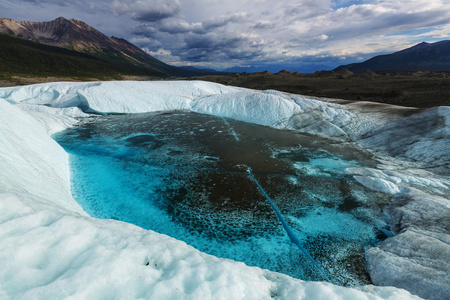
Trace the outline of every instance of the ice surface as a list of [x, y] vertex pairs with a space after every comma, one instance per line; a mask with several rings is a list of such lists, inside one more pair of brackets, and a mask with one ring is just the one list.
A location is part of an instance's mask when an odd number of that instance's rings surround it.
[[439, 190], [446, 191], [450, 186], [450, 180], [446, 177], [440, 177], [433, 174], [433, 173], [422, 170], [416, 169], [399, 170], [395, 171], [387, 169], [388, 170], [383, 170], [383, 165], [379, 165], [380, 169], [366, 168], [347, 168], [346, 172], [353, 175], [355, 179], [363, 185], [371, 189], [381, 191], [390, 194], [398, 194], [404, 187], [408, 187], [411, 185], [418, 187], [433, 187]]
[[384, 119], [371, 118], [359, 118], [352, 112], [339, 105], [318, 100], [305, 98], [275, 91], [258, 91], [198, 81], [193, 81], [188, 83], [180, 81], [170, 82], [109, 82], [87, 83], [55, 83], [13, 88], [5, 88], [0, 91], [0, 96], [11, 102], [44, 105], [60, 108], [77, 106], [89, 112], [106, 113], [131, 113], [181, 109], [186, 109], [201, 113], [206, 113], [261, 125], [298, 130], [302, 132], [321, 136], [347, 140], [350, 134], [354, 140], [353, 133], [346, 128], [358, 128], [362, 125], [370, 123], [373, 129], [385, 123]]
[[[396, 156], [416, 161], [421, 161], [435, 167], [449, 167], [450, 155], [447, 149], [450, 142], [449, 127], [450, 107], [433, 108], [424, 111], [405, 109], [371, 106], [373, 112], [364, 106], [352, 105], [346, 106], [275, 91], [258, 91], [198, 81], [184, 82], [179, 80], [171, 82], [107, 82], [85, 83], [49, 83], [23, 87], [5, 88], [0, 91], [0, 96], [10, 102], [34, 105], [44, 105], [57, 108], [70, 107], [78, 107], [88, 112], [107, 113], [133, 113], [180, 109], [184, 109], [282, 129], [284, 128], [315, 135], [343, 140], [355, 141], [362, 146]], [[431, 146], [435, 150], [427, 151]]]
[[[450, 265], [450, 204], [448, 199], [435, 196], [431, 196], [416, 190], [410, 191], [394, 196], [389, 207], [385, 208], [385, 212], [389, 216], [393, 229], [397, 235], [382, 242], [378, 247], [370, 249], [366, 254], [371, 270], [371, 275], [374, 283], [383, 285], [390, 284], [405, 288], [428, 299], [447, 299], [450, 294], [450, 279], [449, 275]], [[415, 283], [411, 286], [411, 281]], [[385, 269], [387, 264], [389, 268]]]
[[375, 130], [368, 137], [364, 137], [358, 142], [365, 147], [380, 150], [393, 156], [399, 158], [403, 158], [422, 162], [425, 166], [443, 167], [447, 169], [450, 167], [450, 153], [449, 148], [450, 142], [449, 125], [450, 107], [435, 107], [388, 123]]
[[[48, 135], [75, 124], [74, 116], [82, 116], [82, 112], [115, 113], [147, 112], [161, 110], [186, 109], [274, 127], [296, 130], [310, 134], [355, 142], [384, 156], [396, 156], [437, 170], [442, 174], [448, 174], [449, 158], [449, 108], [443, 107], [416, 112], [410, 116], [379, 111], [376, 115], [364, 112], [364, 106], [344, 106], [313, 99], [271, 91], [261, 92], [196, 81], [198, 82], [141, 82], [53, 83], [0, 89], [0, 152], [0, 265], [0, 298], [148, 298], [171, 299], [175, 298], [270, 299], [312, 298], [319, 299], [410, 299], [415, 297], [398, 288], [366, 286], [358, 288], [345, 288], [326, 283], [300, 281], [287, 276], [204, 254], [175, 239], [122, 222], [97, 219], [87, 216], [71, 196], [68, 156]], [[372, 280], [378, 284], [399, 286], [426, 297], [445, 299], [448, 294], [448, 265], [442, 263], [448, 260], [448, 239], [442, 223], [423, 225], [420, 218], [402, 218], [398, 223], [401, 228], [403, 219], [422, 224], [416, 229], [411, 226], [367, 252]], [[432, 186], [426, 186], [434, 193], [418, 198], [430, 202], [441, 192], [443, 198], [438, 202], [448, 203], [448, 195]], [[400, 193], [405, 193], [403, 184], [409, 184], [414, 176], [405, 182], [400, 176], [383, 172], [393, 184], [400, 177]], [[433, 215], [435, 220], [446, 216], [447, 210], [435, 209]], [[417, 215], [421, 216], [424, 208], [417, 206]], [[436, 178], [438, 182], [448, 187], [446, 181]], [[418, 191], [412, 191], [407, 195], [419, 195]]]
[[[47, 135], [56, 127], [54, 122], [45, 122], [46, 127], [30, 115], [19, 108], [4, 101], [0, 101], [0, 138], [1, 144], [0, 167], [0, 192], [26, 193], [45, 200], [42, 205], [60, 206], [74, 212], [84, 214], [80, 206], [75, 202], [71, 200], [69, 173], [68, 156], [55, 141]], [[58, 119], [50, 114], [48, 120]]]

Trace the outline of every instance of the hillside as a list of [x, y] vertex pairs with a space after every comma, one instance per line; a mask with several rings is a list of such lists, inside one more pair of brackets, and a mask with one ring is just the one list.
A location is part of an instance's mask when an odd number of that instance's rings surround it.
[[407, 49], [390, 54], [377, 56], [363, 62], [346, 65], [342, 65], [335, 69], [336, 70], [344, 68], [356, 73], [365, 71], [369, 69], [375, 72], [403, 72], [427, 70], [430, 71], [446, 71], [450, 70], [450, 40], [447, 40], [434, 43], [426, 43], [424, 42]]
[[[110, 67], [120, 73], [130, 75], [139, 75], [164, 77], [171, 76], [190, 76], [200, 74], [192, 70], [188, 70], [168, 65], [151, 56], [138, 47], [121, 38], [109, 37], [92, 27], [81, 21], [72, 19], [70, 20], [61, 17], [52, 21], [44, 22], [17, 21], [9, 19], [0, 19], [0, 33], [16, 36], [30, 41], [84, 53], [108, 63]], [[19, 56], [23, 55], [27, 56], [29, 54], [19, 54]], [[22, 50], [21, 47], [16, 50]]]
[[64, 77], [83, 79], [120, 79], [122, 75], [153, 76], [161, 77], [167, 75], [141, 66], [136, 66], [120, 62], [109, 61], [90, 54], [75, 51], [63, 48], [45, 45], [9, 35], [0, 33], [0, 76], [5, 77], [14, 75], [25, 76], [41, 76]]
[[93, 56], [86, 54], [62, 48], [45, 45], [29, 41], [5, 34], [0, 34], [0, 74], [3, 76], [14, 75], [37, 76], [54, 76], [104, 79], [109, 78], [119, 78], [119, 71], [126, 71], [119, 68], [115, 68], [109, 63]]

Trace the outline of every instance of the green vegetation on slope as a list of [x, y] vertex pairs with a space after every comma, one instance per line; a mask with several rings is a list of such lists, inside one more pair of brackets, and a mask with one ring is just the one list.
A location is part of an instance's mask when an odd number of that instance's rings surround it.
[[73, 51], [66, 49], [37, 43], [5, 34], [0, 34], [0, 74], [4, 76], [12, 75], [31, 76], [51, 76], [75, 78], [119, 79], [121, 75], [165, 76], [160, 72], [143, 67], [136, 66], [119, 61], [115, 62], [103, 60], [88, 54]]

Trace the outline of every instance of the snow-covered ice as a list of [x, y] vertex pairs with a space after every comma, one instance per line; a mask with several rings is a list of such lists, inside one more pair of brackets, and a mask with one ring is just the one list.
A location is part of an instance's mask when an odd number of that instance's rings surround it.
[[[376, 169], [352, 167], [345, 170], [360, 183], [370, 188], [393, 194], [392, 204], [385, 211], [396, 231], [396, 235], [367, 251], [368, 266], [373, 283], [400, 287], [427, 298], [444, 299], [449, 295], [449, 211], [448, 188], [450, 108], [442, 107], [421, 111], [385, 107], [370, 111], [363, 105], [341, 105], [321, 100], [273, 91], [257, 91], [198, 81], [173, 81], [169, 82], [128, 82], [52, 83], [0, 89], [0, 219], [0, 298], [147, 298], [170, 299], [176, 298], [259, 299], [279, 298], [284, 299], [411, 299], [416, 297], [399, 288], [369, 286], [346, 288], [322, 282], [305, 282], [280, 274], [204, 254], [175, 239], [122, 222], [90, 218], [71, 196], [68, 155], [49, 135], [76, 124], [75, 117], [82, 117], [92, 113], [131, 113], [170, 110], [189, 110], [284, 129], [288, 129], [359, 145], [373, 151], [375, 155], [386, 160], [385, 164]], [[397, 158], [401, 159], [402, 168], [396, 169]]]

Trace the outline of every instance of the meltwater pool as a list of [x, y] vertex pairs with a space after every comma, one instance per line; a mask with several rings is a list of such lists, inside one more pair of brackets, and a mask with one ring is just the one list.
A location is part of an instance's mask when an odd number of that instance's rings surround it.
[[[78, 125], [53, 136], [70, 154], [73, 196], [92, 217], [116, 219], [164, 234], [183, 241], [199, 250], [218, 257], [228, 258], [305, 280], [327, 280], [342, 285], [358, 285], [370, 282], [364, 264], [364, 250], [386, 237], [388, 227], [381, 214], [381, 208], [389, 201], [389, 196], [366, 189], [345, 172], [346, 168], [358, 166], [373, 167], [377, 164], [368, 153], [348, 144], [284, 130], [279, 130], [217, 117], [182, 111], [157, 113], [98, 116], [84, 121]], [[278, 209], [292, 232], [317, 266], [291, 241], [272, 207], [256, 184], [255, 179]], [[255, 180], [248, 174], [250, 168]]]

